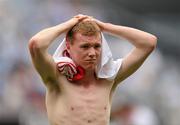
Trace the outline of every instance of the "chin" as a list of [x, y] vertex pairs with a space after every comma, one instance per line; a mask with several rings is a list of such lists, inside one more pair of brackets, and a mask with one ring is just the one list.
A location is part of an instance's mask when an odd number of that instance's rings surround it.
[[89, 70], [95, 70], [95, 65], [88, 65], [90, 66], [86, 65], [84, 69]]
[[95, 70], [96, 68], [96, 63], [84, 63], [80, 65], [86, 70]]

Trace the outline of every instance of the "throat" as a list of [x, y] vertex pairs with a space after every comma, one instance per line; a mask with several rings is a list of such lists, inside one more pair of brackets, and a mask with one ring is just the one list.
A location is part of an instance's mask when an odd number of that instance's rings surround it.
[[97, 80], [96, 74], [93, 70], [92, 72], [86, 72], [83, 79], [81, 80], [87, 83], [90, 83], [96, 80]]
[[83, 77], [90, 79], [95, 79], [96, 78], [96, 74], [94, 70], [90, 71], [85, 71], [85, 76]]

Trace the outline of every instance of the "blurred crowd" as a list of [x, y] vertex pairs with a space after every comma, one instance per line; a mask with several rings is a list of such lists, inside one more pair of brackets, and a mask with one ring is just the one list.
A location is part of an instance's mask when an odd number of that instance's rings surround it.
[[[47, 119], [45, 105], [45, 88], [39, 76], [32, 65], [28, 49], [28, 40], [37, 32], [44, 28], [56, 25], [70, 18], [79, 13], [91, 15], [103, 21], [109, 21], [112, 19], [107, 19], [108, 15], [107, 16], [102, 7], [97, 4], [83, 2], [82, 0], [13, 0], [15, 1], [7, 0], [0, 0], [0, 77], [0, 125], [10, 124], [25, 125], [47, 125], [49, 124]], [[180, 77], [180, 68], [177, 61], [172, 58], [162, 54], [162, 52], [157, 48], [150, 56], [137, 72], [119, 85], [113, 98], [111, 117], [110, 125], [180, 125], [180, 98], [179, 100], [180, 92], [180, 83], [179, 85]], [[127, 54], [131, 50], [132, 46], [124, 39], [119, 39], [106, 35], [106, 37], [112, 51], [114, 58], [121, 58]], [[61, 37], [55, 41], [49, 51], [52, 53], [55, 49], [62, 38]]]

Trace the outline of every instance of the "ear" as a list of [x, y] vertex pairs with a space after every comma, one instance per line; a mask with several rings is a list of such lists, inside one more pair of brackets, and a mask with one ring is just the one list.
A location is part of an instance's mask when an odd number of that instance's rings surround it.
[[70, 48], [70, 42], [66, 34], [66, 46], [69, 51]]
[[70, 44], [67, 40], [66, 42], [66, 46], [69, 51], [70, 48]]

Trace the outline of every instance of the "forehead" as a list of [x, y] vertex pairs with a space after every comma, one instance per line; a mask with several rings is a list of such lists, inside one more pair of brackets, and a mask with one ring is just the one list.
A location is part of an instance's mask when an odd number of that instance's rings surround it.
[[75, 37], [74, 41], [77, 42], [85, 42], [83, 43], [89, 42], [93, 43], [93, 42], [97, 43], [101, 43], [101, 34], [100, 33], [96, 35], [87, 36], [80, 33], [76, 33], [75, 35], [74, 33], [74, 39]]

